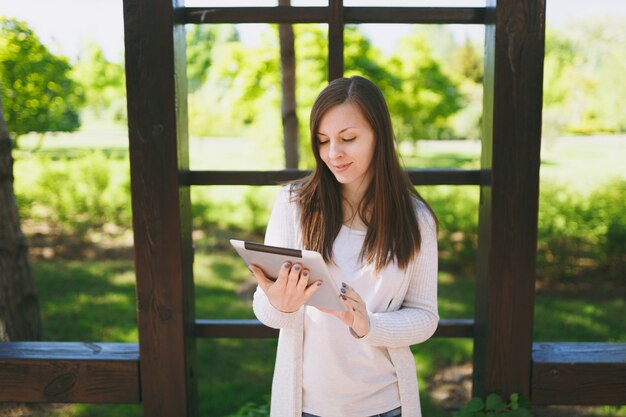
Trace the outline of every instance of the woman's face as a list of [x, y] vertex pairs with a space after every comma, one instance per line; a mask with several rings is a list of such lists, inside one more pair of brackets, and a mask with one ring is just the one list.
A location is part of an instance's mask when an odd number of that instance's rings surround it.
[[359, 108], [350, 103], [343, 103], [329, 109], [321, 118], [317, 135], [320, 157], [334, 175], [338, 182], [342, 184], [348, 191], [364, 190], [372, 180], [372, 170], [371, 165], [375, 147], [375, 139], [373, 130], [362, 114]]

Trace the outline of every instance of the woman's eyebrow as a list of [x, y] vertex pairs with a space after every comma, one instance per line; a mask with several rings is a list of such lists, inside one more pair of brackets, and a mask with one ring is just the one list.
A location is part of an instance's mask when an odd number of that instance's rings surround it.
[[[340, 134], [346, 131], [347, 130], [352, 129], [357, 127], [353, 126], [350, 126], [348, 127], [347, 127], [338, 132]], [[329, 136], [321, 132], [317, 132], [317, 135], [320, 135], [328, 137]]]

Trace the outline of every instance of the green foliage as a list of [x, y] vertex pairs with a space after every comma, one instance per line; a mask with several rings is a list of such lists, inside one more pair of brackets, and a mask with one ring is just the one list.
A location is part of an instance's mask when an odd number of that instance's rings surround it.
[[25, 23], [14, 19], [0, 18], [0, 80], [4, 102], [4, 112], [8, 130], [16, 137], [29, 132], [75, 131], [80, 125], [78, 111], [84, 100], [82, 93], [76, 84], [70, 77], [70, 66], [66, 58], [52, 55]]
[[622, 98], [626, 93], [626, 85], [622, 76], [626, 71], [626, 51], [616, 45], [623, 45], [626, 41], [623, 28], [626, 23], [623, 17], [596, 16], [573, 22], [563, 31], [548, 30], [546, 34], [546, 50], [544, 64], [544, 134], [553, 136], [565, 133], [586, 134], [602, 132], [626, 132], [626, 116], [622, 110]]
[[131, 223], [130, 194], [130, 186], [127, 160], [120, 161], [101, 152], [93, 152], [85, 155], [78, 159], [67, 157], [49, 161], [42, 159], [39, 172], [34, 183], [27, 189], [18, 191], [18, 202], [30, 201], [27, 211], [23, 211], [20, 203], [20, 214], [26, 219], [44, 220], [51, 226], [63, 232], [83, 237], [91, 230], [98, 229], [107, 223], [123, 226]]
[[450, 117], [461, 108], [461, 96], [457, 83], [444, 70], [441, 63], [434, 58], [431, 48], [426, 37], [421, 32], [416, 32], [401, 40], [398, 50], [385, 65], [399, 79], [399, 89], [393, 92], [385, 91], [392, 114], [397, 135], [403, 140], [432, 139], [450, 138], [454, 136], [449, 123]]
[[453, 62], [454, 67], [458, 68], [457, 71], [460, 74], [466, 79], [478, 84], [483, 83], [483, 74], [484, 70], [483, 55], [477, 48], [471, 39], [467, 38], [463, 44], [454, 51]]
[[487, 396], [485, 400], [479, 397], [472, 398], [456, 415], [456, 417], [493, 417], [499, 415], [507, 415], [513, 417], [531, 417], [531, 411], [530, 401], [516, 393], [511, 394], [507, 404], [498, 394], [492, 393]]
[[265, 417], [270, 415], [270, 408], [269, 403], [264, 404], [248, 403], [244, 404], [237, 412], [228, 416], [229, 417]]
[[213, 61], [213, 49], [215, 45], [227, 42], [234, 42], [238, 41], [238, 35], [233, 25], [225, 25], [191, 25], [187, 27], [186, 41], [187, 63], [187, 74], [189, 89], [190, 93], [198, 90], [207, 79], [209, 69]]
[[599, 188], [585, 198], [567, 188], [548, 183], [543, 184], [540, 196], [540, 207], [538, 223], [538, 270], [546, 277], [557, 278], [564, 281], [570, 280], [584, 272], [602, 267], [607, 269], [606, 278], [623, 281], [626, 270], [626, 214], [622, 209], [626, 196], [626, 180], [614, 180]]
[[125, 73], [122, 65], [108, 61], [99, 45], [93, 43], [89, 43], [79, 58], [73, 70], [73, 78], [80, 83], [85, 93], [86, 105], [90, 107], [96, 117], [103, 117], [106, 113], [113, 120], [126, 122], [126, 108]]

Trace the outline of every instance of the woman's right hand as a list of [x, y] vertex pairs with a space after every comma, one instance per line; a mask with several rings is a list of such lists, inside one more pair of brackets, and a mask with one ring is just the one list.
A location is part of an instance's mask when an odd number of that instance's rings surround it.
[[250, 265], [249, 267], [259, 285], [266, 295], [272, 305], [281, 312], [289, 313], [297, 311], [319, 288], [322, 284], [322, 281], [315, 281], [309, 285], [308, 281], [310, 273], [308, 269], [304, 269], [300, 263], [292, 264], [286, 261], [282, 266], [278, 274], [277, 280], [273, 281], [268, 278], [260, 268], [255, 265]]

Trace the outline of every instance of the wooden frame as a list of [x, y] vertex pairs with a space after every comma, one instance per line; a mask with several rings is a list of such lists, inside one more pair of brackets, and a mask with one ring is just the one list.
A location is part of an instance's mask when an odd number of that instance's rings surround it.
[[481, 396], [488, 392], [507, 394], [515, 392], [525, 396], [530, 396], [532, 332], [534, 297], [541, 130], [542, 91], [545, 19], [545, 0], [528, 1], [508, 0], [491, 0], [488, 4], [488, 14], [494, 16], [493, 22], [486, 25], [482, 153], [481, 158], [481, 170], [491, 173], [491, 184], [480, 186], [478, 265], [475, 310], [474, 394]]
[[343, 74], [343, 26], [348, 23], [453, 23], [486, 25], [483, 142], [480, 170], [409, 170], [413, 183], [480, 186], [478, 269], [475, 318], [442, 320], [435, 337], [473, 337], [475, 342], [474, 363], [474, 394], [496, 392], [506, 395], [514, 391], [530, 397], [537, 404], [623, 404], [626, 399], [626, 344], [532, 343], [534, 289], [545, 16], [545, 0], [489, 0], [486, 8], [343, 7], [343, 0], [331, 0], [328, 7], [185, 8], [178, 0], [124, 0], [128, 109], [139, 344], [47, 342], [0, 343], [0, 401], [41, 402], [142, 402], [145, 416], [196, 416], [195, 339], [205, 337], [276, 337], [277, 333], [254, 320], [217, 320], [195, 319], [189, 186], [204, 185], [267, 185], [304, 176], [307, 171], [189, 171], [184, 23], [329, 23], [329, 80]]
[[180, 184], [179, 172], [189, 170], [187, 126], [186, 42], [181, 4], [176, 0], [124, 0], [126, 74], [133, 216], [141, 385], [144, 414], [148, 416], [188, 416], [196, 414], [195, 347], [193, 328], [195, 299], [192, 271], [193, 250], [191, 236], [191, 206], [188, 186]]

